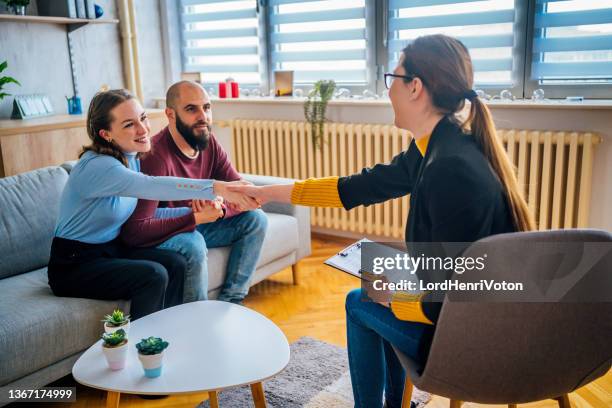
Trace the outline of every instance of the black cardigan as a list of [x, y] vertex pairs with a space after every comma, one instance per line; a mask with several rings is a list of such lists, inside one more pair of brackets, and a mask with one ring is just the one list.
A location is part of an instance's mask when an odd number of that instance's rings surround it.
[[[500, 181], [472, 136], [464, 133], [454, 118], [446, 116], [438, 122], [431, 135], [424, 158], [413, 141], [407, 150], [397, 155], [387, 164], [378, 164], [371, 168], [365, 168], [359, 173], [338, 179], [338, 190], [343, 206], [348, 210], [360, 205], [366, 206], [410, 194], [410, 209], [405, 234], [406, 244], [410, 247], [412, 243], [451, 242], [472, 242], [491, 235], [515, 231], [507, 200]], [[433, 321], [437, 320], [441, 305], [423, 302], [424, 314]]]

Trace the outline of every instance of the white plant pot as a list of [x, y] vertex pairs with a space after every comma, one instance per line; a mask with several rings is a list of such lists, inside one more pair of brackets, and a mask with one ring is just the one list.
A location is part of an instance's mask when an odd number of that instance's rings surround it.
[[125, 368], [127, 358], [128, 344], [127, 340], [123, 345], [115, 347], [107, 347], [102, 343], [103, 352], [107, 360], [108, 365], [110, 369], [115, 371]]
[[105, 322], [104, 325], [104, 329], [106, 333], [112, 333], [120, 329], [124, 329], [127, 338], [129, 334], [130, 325], [130, 321], [128, 320], [124, 325], [120, 326], [112, 326]]
[[151, 355], [144, 355], [138, 352], [138, 357], [143, 367], [145, 376], [151, 378], [160, 377], [163, 363], [163, 359], [164, 351], [162, 353]]

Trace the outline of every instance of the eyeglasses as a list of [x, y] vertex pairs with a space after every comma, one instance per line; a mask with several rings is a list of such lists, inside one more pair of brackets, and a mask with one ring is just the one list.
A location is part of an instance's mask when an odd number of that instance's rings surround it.
[[384, 76], [384, 80], [386, 88], [386, 89], [390, 89], [393, 82], [394, 78], [402, 78], [407, 82], [409, 82], [413, 80], [416, 76], [412, 75], [408, 75], [408, 76], [404, 75], [400, 75], [391, 73], [385, 73]]

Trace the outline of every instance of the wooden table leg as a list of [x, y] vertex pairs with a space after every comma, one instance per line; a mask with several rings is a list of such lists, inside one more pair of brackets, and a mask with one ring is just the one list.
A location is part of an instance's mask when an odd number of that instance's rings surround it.
[[264, 390], [262, 382], [258, 382], [250, 385], [253, 399], [255, 404], [255, 408], [266, 408], [267, 406], [265, 398]]
[[217, 391], [208, 391], [209, 401], [210, 408], [219, 408], [218, 396]]
[[554, 399], [558, 400], [557, 401], [560, 408], [572, 408], [568, 395], [569, 394], [565, 394]]
[[106, 404], [106, 408], [117, 408], [119, 407], [120, 395], [122, 395], [118, 392], [108, 391], [107, 393]]
[[413, 385], [411, 382], [410, 377], [406, 373], [405, 380], [404, 389], [403, 391], [401, 408], [410, 408], [411, 406], [411, 400], [413, 389]]

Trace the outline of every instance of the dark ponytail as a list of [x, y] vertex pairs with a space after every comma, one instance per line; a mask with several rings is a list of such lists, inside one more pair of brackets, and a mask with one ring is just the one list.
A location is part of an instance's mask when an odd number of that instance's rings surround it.
[[464, 126], [469, 129], [503, 185], [515, 226], [518, 231], [530, 231], [535, 229], [535, 221], [520, 190], [514, 167], [510, 161], [503, 146], [501, 141], [497, 136], [496, 129], [489, 108], [477, 97], [472, 99], [471, 104], [470, 112]]
[[111, 141], [109, 142], [99, 135], [100, 130], [109, 130], [113, 119], [110, 114], [111, 110], [123, 102], [135, 98], [126, 89], [116, 89], [96, 93], [89, 106], [86, 122], [87, 132], [92, 143], [88, 146], [84, 146], [79, 156], [80, 158], [86, 151], [92, 151], [98, 154], [102, 154], [112, 156], [128, 167], [127, 161], [121, 150]]

